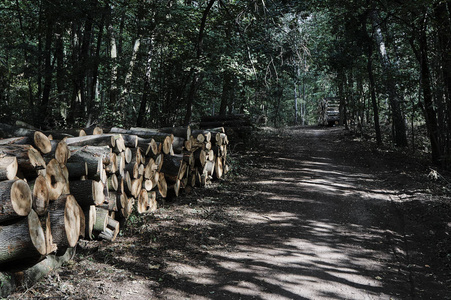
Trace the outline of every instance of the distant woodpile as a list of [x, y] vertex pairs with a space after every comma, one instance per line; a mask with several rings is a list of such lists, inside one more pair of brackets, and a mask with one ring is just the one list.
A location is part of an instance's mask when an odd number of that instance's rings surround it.
[[151, 129], [145, 128], [111, 128], [107, 132], [96, 126], [77, 131], [60, 131], [46, 132], [20, 127], [0, 124], [0, 174], [0, 282], [4, 277], [1, 272], [11, 272], [27, 261], [39, 261], [55, 252], [76, 246], [80, 238], [115, 241], [122, 223], [135, 211], [140, 214], [156, 211], [159, 200], [178, 196], [181, 191], [204, 186], [214, 179], [222, 177], [228, 171], [227, 160], [227, 146], [229, 141], [223, 127], [209, 129], [193, 130], [189, 127]]

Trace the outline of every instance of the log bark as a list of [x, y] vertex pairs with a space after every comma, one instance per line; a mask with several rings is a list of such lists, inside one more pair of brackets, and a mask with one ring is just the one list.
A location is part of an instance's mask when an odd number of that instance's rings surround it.
[[26, 216], [30, 213], [32, 205], [32, 194], [30, 189], [28, 185], [25, 181], [21, 180], [10, 180], [6, 181], [0, 181], [0, 223], [4, 222], [21, 217]]
[[81, 210], [73, 195], [63, 195], [56, 200], [50, 203], [49, 210], [50, 219], [53, 242], [57, 244], [58, 248], [71, 247], [75, 247], [79, 239], [81, 226], [80, 224], [81, 218], [80, 216]]
[[107, 220], [109, 213], [108, 215], [108, 210], [100, 207], [96, 207], [95, 210], [96, 216], [96, 220], [93, 226], [93, 230], [94, 234], [99, 233], [105, 230], [107, 225], [108, 219]]
[[46, 254], [46, 241], [44, 231], [43, 231], [39, 217], [32, 209], [26, 218], [21, 218], [18, 222], [0, 227], [0, 265], [13, 261], [22, 260], [26, 258], [32, 258], [39, 257]]
[[182, 163], [183, 157], [172, 155], [164, 155], [163, 160], [163, 164], [161, 170], [165, 175], [167, 180], [168, 179], [174, 182], [179, 178], [179, 175], [182, 170]]
[[116, 134], [101, 134], [99, 135], [92, 135], [77, 137], [68, 138], [67, 137], [66, 142], [69, 147], [74, 146], [91, 146], [93, 145], [98, 146], [104, 146], [115, 147], [112, 143], [115, 139]]
[[69, 175], [69, 179], [72, 180], [79, 180], [88, 176], [88, 166], [86, 162], [68, 162], [66, 165]]
[[184, 126], [180, 127], [168, 127], [156, 129], [150, 129], [153, 130], [163, 133], [172, 134], [176, 137], [179, 137], [185, 139], [185, 140], [190, 138], [189, 137], [192, 135], [192, 131], [190, 127], [190, 126], [185, 127]]
[[0, 181], [5, 180], [12, 180], [16, 177], [18, 169], [18, 165], [17, 158], [13, 156], [0, 156]]
[[103, 204], [105, 201], [105, 187], [103, 183], [99, 181], [91, 180], [81, 180], [79, 181], [71, 181], [71, 188], [72, 194], [75, 198], [78, 203], [82, 208], [86, 208], [92, 205], [96, 205], [97, 206]]

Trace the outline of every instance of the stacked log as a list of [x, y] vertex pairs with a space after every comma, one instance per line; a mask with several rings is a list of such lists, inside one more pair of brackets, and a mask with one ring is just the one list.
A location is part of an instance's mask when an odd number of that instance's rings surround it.
[[[31, 259], [38, 262], [53, 254], [75, 247], [80, 238], [113, 241], [117, 238], [121, 224], [135, 211], [140, 214], [156, 211], [159, 201], [179, 196], [182, 191], [189, 191], [196, 186], [203, 186], [215, 179], [221, 178], [227, 170], [226, 163], [228, 139], [223, 128], [194, 130], [189, 127], [155, 129], [141, 128], [112, 128], [106, 132], [96, 126], [77, 131], [77, 136], [66, 133], [54, 132], [50, 135], [36, 130], [15, 128], [13, 132], [25, 134], [18, 137], [2, 134], [8, 138], [0, 139], [0, 273], [16, 262]], [[0, 124], [0, 130], [12, 129]]]

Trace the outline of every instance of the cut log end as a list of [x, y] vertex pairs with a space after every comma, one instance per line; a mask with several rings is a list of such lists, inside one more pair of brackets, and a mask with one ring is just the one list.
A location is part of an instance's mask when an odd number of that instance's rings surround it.
[[42, 132], [36, 131], [35, 130], [34, 137], [34, 141], [35, 145], [41, 152], [45, 154], [49, 153], [52, 149], [51, 143], [49, 138], [44, 134]]
[[44, 215], [47, 210], [49, 202], [49, 196], [47, 184], [45, 178], [41, 175], [39, 175], [36, 179], [33, 185], [32, 195], [33, 197], [33, 208], [39, 216]]
[[37, 251], [42, 255], [46, 255], [47, 253], [47, 247], [45, 234], [43, 229], [41, 225], [41, 222], [37, 213], [33, 210], [32, 209], [28, 215], [28, 223], [30, 236], [33, 244]]
[[0, 157], [0, 180], [13, 180], [16, 176], [18, 169], [18, 165], [17, 158], [12, 156], [6, 156], [4, 157]]
[[70, 247], [75, 247], [78, 241], [80, 234], [80, 215], [82, 211], [79, 206], [75, 199], [72, 195], [68, 195], [67, 197], [64, 214], [64, 221], [66, 234], [68, 243]]
[[17, 180], [12, 184], [11, 191], [11, 200], [12, 206], [16, 214], [20, 216], [26, 216], [30, 213], [32, 205], [32, 194], [30, 189], [28, 185], [25, 181], [21, 180]]

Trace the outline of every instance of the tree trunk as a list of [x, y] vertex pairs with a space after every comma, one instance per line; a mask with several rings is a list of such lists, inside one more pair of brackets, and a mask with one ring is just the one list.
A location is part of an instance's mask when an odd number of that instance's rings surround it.
[[[200, 71], [192, 67], [191, 71], [192, 75], [192, 80], [187, 99], [186, 111], [184, 123], [185, 126], [189, 125], [191, 121], [192, 111], [192, 107], [197, 90], [201, 80]], [[216, 0], [210, 0], [207, 5], [203, 13], [200, 26], [198, 38], [197, 47], [196, 60], [200, 60], [203, 53], [203, 43], [204, 33], [206, 22], [209, 12], [213, 5]]]
[[374, 10], [371, 15], [375, 35], [375, 39], [379, 49], [381, 65], [384, 75], [383, 75], [391, 109], [392, 110], [392, 114], [394, 129], [394, 133], [393, 140], [396, 146], [401, 147], [407, 146], [407, 137], [405, 123], [401, 108], [401, 104], [402, 100], [396, 86], [396, 80], [394, 74], [395, 71], [392, 65], [387, 52], [383, 36], [379, 18]]
[[431, 87], [429, 66], [428, 59], [428, 51], [426, 31], [427, 29], [426, 21], [427, 23], [426, 16], [423, 21], [424, 23], [420, 32], [419, 42], [420, 50], [421, 81], [422, 91], [423, 89], [424, 107], [425, 117], [430, 141], [432, 153], [432, 160], [435, 165], [440, 165], [441, 161], [442, 155], [441, 147], [439, 139], [437, 117], [434, 105], [433, 97]]

